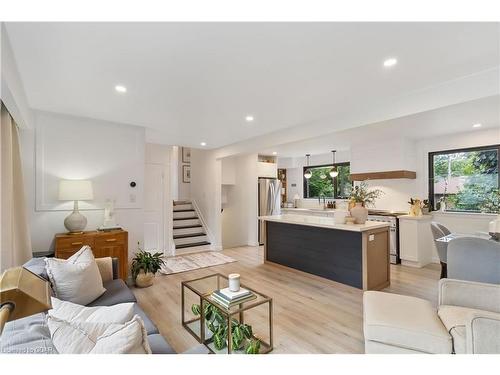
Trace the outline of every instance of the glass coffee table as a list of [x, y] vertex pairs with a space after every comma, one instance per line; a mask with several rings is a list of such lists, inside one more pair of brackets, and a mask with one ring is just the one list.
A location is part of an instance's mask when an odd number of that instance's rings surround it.
[[228, 308], [222, 305], [218, 301], [211, 297], [212, 292], [228, 287], [228, 277], [218, 273], [196, 279], [181, 282], [182, 325], [189, 333], [208, 348], [212, 354], [230, 354], [245, 353], [249, 346], [255, 346], [257, 340], [260, 344], [259, 353], [264, 354], [273, 350], [273, 323], [272, 298], [243, 285], [241, 287], [249, 290], [254, 294], [255, 298]]

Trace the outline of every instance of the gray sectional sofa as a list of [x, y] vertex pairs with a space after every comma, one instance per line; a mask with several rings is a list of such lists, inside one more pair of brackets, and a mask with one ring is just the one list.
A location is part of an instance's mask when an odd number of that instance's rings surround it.
[[[7, 323], [0, 339], [0, 353], [37, 354], [57, 354], [57, 351], [53, 345], [48, 327], [46, 323], [45, 314], [41, 313]], [[148, 335], [148, 340], [153, 354], [174, 354], [175, 352], [166, 340], [161, 336], [157, 327], [139, 306], [135, 297], [124, 281], [117, 277], [118, 263], [118, 259], [112, 258], [113, 275], [113, 279], [108, 281], [104, 282], [105, 293], [87, 306], [108, 306], [123, 303], [133, 302], [136, 314], [142, 318]], [[43, 278], [49, 280], [45, 270], [45, 263], [43, 258], [33, 258], [22, 266]], [[197, 353], [202, 354], [208, 352], [201, 344], [186, 353]]]

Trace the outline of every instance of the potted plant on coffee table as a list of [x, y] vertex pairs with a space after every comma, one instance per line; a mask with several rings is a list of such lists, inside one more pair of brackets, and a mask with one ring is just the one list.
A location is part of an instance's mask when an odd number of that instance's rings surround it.
[[354, 205], [350, 210], [351, 216], [355, 218], [356, 224], [363, 224], [366, 222], [368, 215], [368, 211], [367, 206], [374, 204], [375, 200], [379, 198], [383, 193], [383, 191], [379, 189], [374, 189], [368, 190], [368, 184], [364, 181], [351, 189], [350, 200]]
[[137, 287], [147, 287], [152, 286], [155, 275], [164, 263], [164, 260], [160, 258], [164, 255], [158, 252], [157, 253], [153, 253], [146, 251], [144, 251], [139, 248], [134, 257], [132, 261], [131, 269], [133, 278]]

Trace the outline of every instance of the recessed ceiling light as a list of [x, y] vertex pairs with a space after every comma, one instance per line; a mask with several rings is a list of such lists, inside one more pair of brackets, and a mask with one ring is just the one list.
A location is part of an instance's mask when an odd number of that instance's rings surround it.
[[482, 126], [482, 124], [480, 123], [476, 123], [471, 126], [474, 128], [478, 128]]
[[275, 151], [271, 153], [274, 155], [276, 155], [279, 154]]
[[127, 88], [125, 86], [121, 85], [116, 85], [115, 87], [115, 91], [116, 91], [120, 93], [125, 93], [127, 92]]
[[247, 115], [245, 118], [246, 121], [248, 122], [252, 122], [254, 121], [254, 117], [251, 115]]
[[398, 61], [396, 58], [387, 58], [383, 63], [384, 67], [391, 67], [396, 65]]
[[200, 145], [202, 146], [206, 146], [206, 142], [201, 142]]

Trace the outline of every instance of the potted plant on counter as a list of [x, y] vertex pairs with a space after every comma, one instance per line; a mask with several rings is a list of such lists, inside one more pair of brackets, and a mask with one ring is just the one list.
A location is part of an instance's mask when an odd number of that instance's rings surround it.
[[147, 287], [152, 286], [155, 275], [164, 263], [164, 260], [160, 258], [164, 255], [158, 252], [156, 253], [152, 253], [147, 251], [143, 251], [139, 247], [132, 261], [131, 269], [133, 278], [137, 287]]
[[379, 189], [374, 189], [368, 190], [368, 184], [364, 181], [358, 185], [354, 186], [351, 190], [350, 195], [350, 200], [353, 206], [350, 210], [351, 216], [355, 218], [355, 224], [363, 224], [366, 222], [368, 215], [368, 210], [367, 206], [373, 205], [376, 199], [378, 199], [383, 193], [383, 191]]

